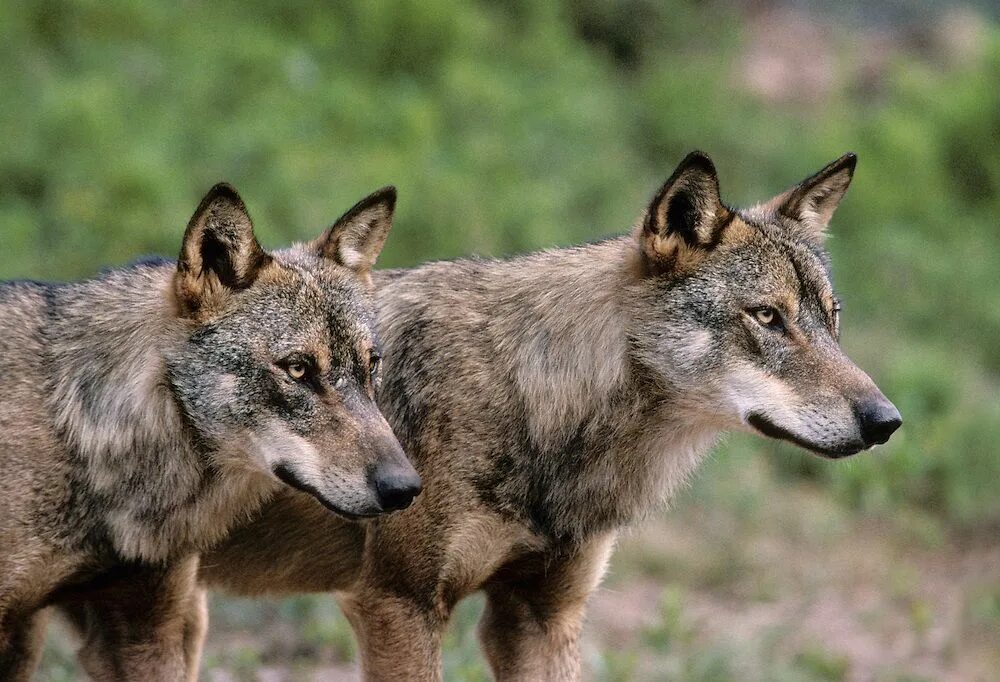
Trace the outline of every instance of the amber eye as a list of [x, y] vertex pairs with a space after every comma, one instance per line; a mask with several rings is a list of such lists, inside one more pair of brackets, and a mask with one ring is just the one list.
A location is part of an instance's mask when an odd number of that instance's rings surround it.
[[776, 318], [776, 312], [773, 308], [763, 307], [765, 308], [760, 308], [755, 311], [755, 317], [760, 324], [767, 326], [772, 325]]
[[746, 312], [761, 326], [774, 331], [784, 331], [785, 325], [781, 318], [781, 314], [774, 308], [768, 305], [762, 305], [755, 308], [748, 308]]
[[303, 379], [307, 373], [307, 367], [304, 363], [296, 362], [286, 365], [286, 371], [291, 378], [297, 381]]

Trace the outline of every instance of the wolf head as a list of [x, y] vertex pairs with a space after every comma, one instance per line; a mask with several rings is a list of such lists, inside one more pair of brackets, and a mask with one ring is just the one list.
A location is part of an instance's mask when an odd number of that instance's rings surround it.
[[192, 217], [185, 234], [173, 285], [179, 316], [187, 321], [190, 330], [182, 347], [168, 359], [169, 383], [196, 438], [206, 444], [219, 466], [244, 464], [263, 470], [287, 484], [311, 494], [330, 509], [350, 519], [406, 507], [420, 491], [420, 480], [376, 405], [374, 397], [380, 381], [380, 352], [372, 308], [369, 273], [390, 229], [396, 194], [394, 188], [385, 188], [360, 201], [315, 242], [268, 254], [258, 243], [245, 205], [232, 187], [222, 183], [209, 191]]
[[849, 186], [856, 163], [854, 154], [847, 154], [776, 198], [745, 211], [722, 204], [715, 167], [706, 155], [696, 152], [688, 155], [656, 195], [636, 229], [643, 300], [632, 334], [644, 362], [693, 418], [711, 421], [724, 427], [741, 426], [830, 457], [847, 456], [886, 441], [902, 422], [898, 410], [844, 353], [838, 345], [840, 305], [831, 285], [828, 258], [823, 245], [825, 231], [832, 215]]

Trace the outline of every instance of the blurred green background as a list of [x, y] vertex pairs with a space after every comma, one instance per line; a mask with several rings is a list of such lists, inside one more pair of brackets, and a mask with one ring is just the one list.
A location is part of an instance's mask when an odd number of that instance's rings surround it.
[[[724, 198], [737, 206], [768, 198], [850, 149], [861, 158], [854, 183], [833, 224], [829, 242], [843, 305], [844, 346], [900, 407], [906, 424], [889, 444], [873, 453], [835, 464], [771, 442], [741, 437], [727, 440], [674, 507], [626, 537], [592, 609], [583, 646], [589, 678], [605, 680], [986, 680], [1000, 670], [1000, 92], [1000, 31], [996, 4], [892, 0], [843, 2], [584, 0], [574, 2], [409, 0], [347, 3], [45, 0], [0, 3], [0, 278], [71, 279], [150, 253], [175, 254], [187, 219], [205, 190], [221, 178], [235, 183], [247, 201], [266, 247], [311, 237], [365, 193], [390, 182], [400, 189], [397, 221], [381, 264], [399, 266], [471, 254], [499, 256], [624, 232], [686, 151], [706, 149], [719, 167]], [[329, 596], [258, 602], [216, 597], [204, 666], [205, 679], [352, 679], [353, 640]], [[459, 610], [446, 652], [447, 679], [486, 679], [472, 629], [481, 604], [474, 599]], [[76, 679], [72, 637], [55, 627], [39, 679]]]

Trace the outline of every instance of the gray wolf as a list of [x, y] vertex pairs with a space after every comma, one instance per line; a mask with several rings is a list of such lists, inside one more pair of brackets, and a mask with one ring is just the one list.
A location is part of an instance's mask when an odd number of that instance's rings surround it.
[[195, 583], [198, 554], [288, 484], [344, 518], [365, 518], [409, 505], [421, 483], [375, 403], [375, 391], [381, 379], [380, 343], [374, 328], [370, 271], [389, 231], [396, 191], [388, 187], [360, 201], [316, 241], [269, 254], [259, 245], [244, 203], [232, 187], [220, 183], [205, 196], [187, 226], [178, 261], [147, 260], [77, 283], [8, 282], [0, 285], [0, 555], [0, 679], [27, 679], [35, 663], [48, 606], [87, 603], [88, 616], [103, 627], [92, 629], [81, 659], [91, 675], [100, 679], [183, 679], [203, 633], [187, 619], [205, 606]]
[[599, 583], [619, 531], [649, 513], [683, 484], [723, 430], [742, 429], [789, 441], [831, 459], [848, 456], [886, 441], [902, 422], [898, 411], [838, 346], [840, 306], [832, 288], [824, 240], [827, 225], [851, 182], [857, 158], [849, 153], [770, 201], [742, 210], [722, 203], [716, 169], [706, 154], [690, 153], [662, 187], [630, 234], [599, 243], [532, 254], [505, 261], [481, 260], [436, 263], [374, 275], [387, 374], [378, 402], [425, 482], [425, 492], [408, 511], [357, 526], [318, 513], [316, 502], [289, 490], [205, 557], [200, 574], [207, 585], [243, 594], [330, 590], [336, 594], [359, 639], [362, 671], [369, 680], [438, 680], [441, 636], [455, 603], [473, 591], [485, 591], [488, 604], [480, 626], [481, 645], [497, 680], [571, 680], [581, 674], [577, 642], [588, 597]]
[[867, 375], [847, 358], [838, 345], [840, 307], [831, 285], [823, 235], [851, 180], [857, 159], [847, 154], [784, 193], [748, 210], [722, 203], [716, 170], [706, 155], [692, 152], [661, 187], [630, 234], [591, 245], [542, 252], [506, 260], [464, 260], [374, 274], [386, 372], [378, 403], [425, 481], [425, 492], [407, 511], [358, 525], [323, 514], [317, 502], [292, 491], [275, 496], [254, 521], [236, 530], [204, 557], [199, 573], [205, 584], [245, 595], [331, 590], [336, 594], [359, 639], [362, 671], [369, 680], [438, 680], [442, 634], [455, 603], [472, 592], [484, 591], [488, 602], [479, 630], [485, 656], [499, 680], [571, 680], [581, 674], [577, 642], [589, 594], [598, 586], [619, 531], [641, 519], [681, 486], [724, 430], [740, 429], [790, 441], [829, 458], [845, 457], [887, 440], [900, 423], [900, 415]]

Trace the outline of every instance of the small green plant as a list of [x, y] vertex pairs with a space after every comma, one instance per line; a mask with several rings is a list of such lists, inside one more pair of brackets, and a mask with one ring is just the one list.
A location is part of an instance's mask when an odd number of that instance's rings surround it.
[[659, 619], [656, 624], [644, 630], [643, 637], [645, 643], [652, 648], [664, 652], [670, 652], [679, 647], [685, 646], [690, 640], [691, 632], [684, 621], [683, 606], [683, 589], [678, 585], [668, 585], [663, 591], [660, 598], [658, 611]]
[[842, 655], [833, 653], [818, 645], [811, 645], [798, 653], [794, 659], [794, 665], [799, 669], [808, 674], [811, 679], [823, 682], [841, 682], [846, 679], [849, 671], [849, 661]]

